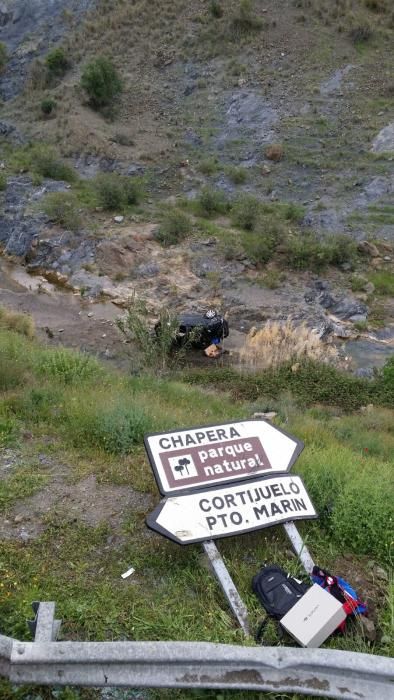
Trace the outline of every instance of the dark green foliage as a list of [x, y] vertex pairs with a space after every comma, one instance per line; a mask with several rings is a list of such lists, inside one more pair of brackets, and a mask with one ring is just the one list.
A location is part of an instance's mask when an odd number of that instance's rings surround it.
[[168, 211], [159, 227], [155, 233], [155, 239], [164, 246], [174, 245], [183, 240], [190, 232], [192, 227], [189, 217], [181, 211], [173, 209]]
[[122, 93], [122, 83], [115, 67], [111, 61], [107, 58], [102, 56], [95, 59], [86, 66], [81, 77], [81, 85], [89, 97], [89, 104], [96, 110], [109, 106]]
[[240, 195], [235, 202], [232, 208], [232, 213], [231, 211], [233, 225], [248, 231], [253, 231], [255, 228], [261, 213], [261, 203], [257, 198], [252, 195]]
[[99, 205], [105, 209], [110, 211], [123, 209], [126, 205], [134, 205], [139, 203], [142, 197], [142, 184], [139, 178], [123, 176], [113, 173], [102, 173], [93, 182], [93, 186], [97, 194]]
[[40, 176], [56, 180], [63, 180], [69, 182], [75, 182], [77, 178], [74, 169], [62, 161], [55, 150], [51, 147], [43, 145], [35, 145], [25, 150], [25, 160], [27, 168]]
[[292, 371], [292, 364], [287, 364], [277, 369], [270, 369], [254, 374], [242, 374], [236, 370], [229, 368], [217, 370], [191, 370], [183, 377], [186, 382], [202, 384], [211, 384], [224, 391], [228, 391], [238, 400], [245, 400], [254, 401], [263, 396], [274, 399], [282, 393], [287, 391], [292, 393], [300, 406], [310, 406], [316, 403], [337, 406], [349, 411], [355, 410], [371, 402], [377, 405], [394, 406], [394, 390], [388, 381], [381, 378], [374, 381], [366, 380], [338, 370], [332, 366], [311, 361], [300, 363], [297, 371]]
[[242, 240], [243, 247], [248, 258], [253, 262], [257, 264], [263, 264], [271, 260], [274, 254], [277, 243], [277, 238], [274, 232], [268, 229], [266, 230], [261, 230], [245, 233]]
[[76, 230], [81, 227], [82, 222], [78, 207], [79, 207], [78, 201], [75, 195], [69, 192], [59, 192], [55, 193], [51, 193], [45, 198], [43, 208], [51, 221], [69, 230]]
[[74, 444], [79, 445], [87, 445], [101, 449], [109, 453], [121, 455], [129, 453], [135, 445], [141, 444], [145, 433], [152, 429], [151, 422], [142, 409], [135, 405], [127, 405], [123, 403], [107, 408], [98, 408], [93, 405], [86, 405], [82, 415], [79, 407], [74, 411], [70, 406], [67, 415], [66, 422], [71, 433]]
[[5, 174], [4, 173], [0, 173], [0, 191], [5, 191], [7, 186], [7, 178]]
[[8, 56], [7, 49], [4, 43], [0, 41], [0, 73], [4, 70], [8, 60]]
[[367, 22], [354, 25], [350, 31], [349, 34], [350, 37], [355, 44], [366, 43], [371, 39], [373, 32], [371, 27]]
[[204, 188], [201, 193], [197, 201], [199, 212], [201, 215], [209, 218], [217, 214], [226, 214], [229, 209], [229, 203], [225, 195], [222, 191], [209, 188]]
[[57, 105], [56, 100], [51, 97], [47, 97], [42, 100], [40, 107], [42, 113], [46, 116], [48, 116], [52, 114], [55, 109]]
[[224, 13], [223, 7], [222, 7], [221, 3], [217, 0], [210, 0], [210, 1], [209, 9], [211, 16], [217, 19], [222, 17]]
[[45, 61], [48, 71], [50, 77], [59, 78], [63, 77], [69, 68], [70, 68], [71, 64], [63, 48], [57, 47], [50, 51], [47, 55]]

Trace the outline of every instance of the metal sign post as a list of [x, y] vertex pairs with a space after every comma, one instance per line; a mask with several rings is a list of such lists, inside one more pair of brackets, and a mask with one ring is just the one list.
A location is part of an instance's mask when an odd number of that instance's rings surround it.
[[201, 542], [215, 574], [232, 610], [245, 634], [249, 635], [247, 611], [213, 540], [244, 533], [282, 523], [296, 553], [308, 574], [312, 571], [313, 561], [293, 521], [318, 517], [301, 478], [288, 474], [303, 448], [303, 442], [263, 420], [251, 419], [211, 426], [196, 427], [146, 436], [144, 443], [161, 495], [166, 496], [146, 519], [147, 526], [181, 545]]

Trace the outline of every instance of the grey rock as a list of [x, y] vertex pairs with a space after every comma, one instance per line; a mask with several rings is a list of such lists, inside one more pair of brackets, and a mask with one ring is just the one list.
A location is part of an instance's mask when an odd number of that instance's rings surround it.
[[108, 277], [95, 275], [89, 272], [83, 270], [79, 270], [69, 278], [69, 285], [76, 289], [82, 290], [86, 296], [92, 297], [96, 297], [103, 293], [104, 288], [108, 288], [112, 287], [112, 282]]
[[381, 130], [374, 140], [372, 144], [371, 150], [376, 153], [380, 153], [394, 151], [394, 121]]
[[368, 640], [372, 642], [376, 641], [376, 629], [374, 624], [372, 620], [362, 615], [358, 616], [358, 617], [362, 630], [363, 636]]
[[157, 276], [160, 272], [160, 268], [158, 264], [154, 262], [144, 263], [139, 265], [134, 272], [135, 276], [140, 277], [149, 277], [149, 278]]
[[335, 300], [334, 298], [328, 290], [324, 290], [319, 296], [318, 300], [320, 305], [324, 308], [327, 309], [331, 307], [335, 304]]
[[367, 317], [368, 310], [366, 305], [352, 298], [348, 297], [343, 297], [343, 298], [331, 306], [331, 311], [338, 317], [342, 320], [351, 320], [356, 317], [360, 321], [365, 321]]
[[373, 368], [359, 368], [355, 370], [354, 374], [359, 377], [368, 379], [372, 379], [374, 377], [374, 373]]
[[333, 75], [325, 82], [321, 84], [320, 89], [320, 94], [324, 97], [335, 94], [340, 90], [343, 79], [355, 66], [349, 64], [335, 71]]
[[388, 581], [389, 579], [388, 573], [381, 567], [377, 566], [374, 570], [374, 573], [377, 578], [384, 581]]

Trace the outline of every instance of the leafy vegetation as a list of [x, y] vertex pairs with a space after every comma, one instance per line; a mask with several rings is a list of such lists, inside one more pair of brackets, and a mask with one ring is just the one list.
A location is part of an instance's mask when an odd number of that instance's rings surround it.
[[46, 66], [48, 70], [49, 78], [62, 78], [72, 65], [64, 49], [60, 47], [56, 47], [49, 52], [46, 56], [45, 61]]
[[51, 97], [45, 97], [41, 102], [40, 108], [42, 113], [46, 116], [47, 116], [51, 115], [54, 111], [57, 105], [57, 103], [55, 99]]
[[54, 147], [43, 144], [32, 144], [12, 150], [10, 160], [10, 165], [16, 172], [27, 171], [38, 176], [58, 180], [62, 180], [72, 183], [76, 182], [77, 178], [77, 174], [73, 168], [63, 161]]
[[103, 56], [93, 60], [87, 64], [82, 73], [81, 80], [81, 86], [86, 93], [89, 99], [89, 103], [93, 109], [98, 110], [111, 105], [115, 99], [119, 97], [123, 89], [121, 80], [116, 69], [111, 60]]
[[390, 271], [377, 271], [369, 275], [369, 280], [374, 284], [376, 293], [385, 296], [394, 296], [394, 274]]
[[188, 216], [183, 212], [175, 208], [169, 210], [165, 215], [160, 225], [155, 233], [155, 239], [164, 246], [168, 246], [176, 244], [183, 240], [191, 231], [191, 222]]
[[143, 194], [142, 182], [140, 178], [123, 176], [113, 173], [104, 173], [97, 176], [92, 184], [96, 192], [99, 205], [106, 210], [121, 210], [128, 206], [137, 204], [141, 201]]
[[0, 192], [3, 191], [5, 191], [7, 187], [7, 178], [5, 174], [4, 173], [0, 173]]
[[74, 193], [68, 192], [56, 192], [47, 195], [43, 203], [43, 209], [51, 221], [67, 229], [74, 231], [79, 229], [82, 224], [82, 218], [80, 214], [78, 201]]

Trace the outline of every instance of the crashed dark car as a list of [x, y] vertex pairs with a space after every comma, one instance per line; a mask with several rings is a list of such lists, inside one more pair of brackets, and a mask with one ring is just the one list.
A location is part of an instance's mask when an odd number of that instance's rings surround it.
[[[222, 316], [213, 310], [209, 310], [205, 314], [189, 313], [185, 313], [178, 316], [178, 321], [179, 325], [175, 337], [175, 344], [179, 347], [188, 343], [194, 348], [199, 349], [205, 349], [213, 344], [218, 344], [229, 335], [229, 326], [227, 320]], [[157, 334], [160, 330], [160, 324], [156, 324], [155, 329]]]

